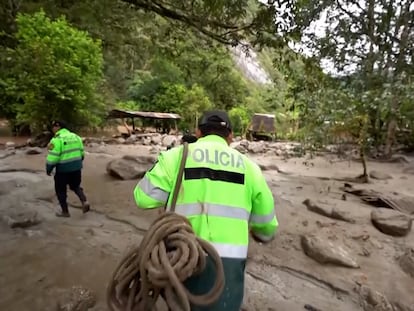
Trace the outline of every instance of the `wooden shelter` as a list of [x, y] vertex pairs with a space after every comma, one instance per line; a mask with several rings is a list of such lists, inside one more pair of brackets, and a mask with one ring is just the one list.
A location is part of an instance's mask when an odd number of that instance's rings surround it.
[[[107, 119], [131, 119], [132, 123], [132, 129], [133, 133], [136, 129], [135, 124], [135, 119], [141, 119], [158, 121], [162, 121], [163, 127], [169, 121], [173, 121], [175, 130], [177, 130], [177, 120], [181, 119], [180, 115], [173, 113], [154, 112], [140, 111], [132, 111], [117, 109], [112, 109], [108, 114]], [[124, 126], [128, 129], [129, 135], [131, 131], [124, 120]]]

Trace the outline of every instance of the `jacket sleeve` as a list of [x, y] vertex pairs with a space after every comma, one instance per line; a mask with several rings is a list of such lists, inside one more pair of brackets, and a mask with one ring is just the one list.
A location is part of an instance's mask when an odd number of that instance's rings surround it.
[[163, 153], [161, 153], [158, 158], [153, 167], [149, 170], [146, 173], [136, 186], [134, 190], [134, 198], [136, 203], [139, 208], [155, 208], [162, 207], [167, 203], [172, 186], [172, 181], [170, 172]]
[[61, 143], [60, 139], [56, 138], [52, 138], [48, 146], [48, 153], [46, 161], [46, 170], [47, 174], [50, 174], [60, 160], [61, 154]]
[[252, 235], [256, 238], [263, 242], [268, 242], [272, 240], [278, 228], [278, 222], [275, 213], [273, 196], [271, 191], [259, 167], [255, 165], [254, 172], [254, 176], [252, 196], [252, 208], [249, 221]]
[[84, 149], [84, 145], [81, 137], [79, 136], [78, 135], [79, 145], [79, 146], [81, 154], [82, 159], [83, 161], [85, 156]]

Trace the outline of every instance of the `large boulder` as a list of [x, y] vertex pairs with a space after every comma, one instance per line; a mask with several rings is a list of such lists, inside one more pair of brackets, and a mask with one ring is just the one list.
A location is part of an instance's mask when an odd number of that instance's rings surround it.
[[116, 178], [124, 180], [129, 180], [142, 178], [148, 169], [152, 167], [156, 160], [154, 157], [146, 156], [131, 156], [127, 155], [122, 158], [111, 160], [107, 165], [107, 170], [108, 174]]
[[351, 253], [348, 251], [344, 245], [342, 245], [337, 241], [334, 243], [327, 238], [320, 236], [305, 236], [304, 234], [301, 238], [301, 244], [304, 251], [306, 255], [318, 262], [322, 264], [330, 264], [352, 268], [359, 268], [359, 264]]
[[411, 218], [407, 215], [395, 210], [386, 208], [378, 208], [371, 212], [371, 220], [373, 224], [377, 229], [385, 234], [396, 236], [406, 236], [410, 231], [412, 226], [412, 222]]
[[325, 205], [318, 204], [309, 199], [306, 199], [303, 203], [308, 209], [308, 210], [321, 215], [335, 219], [345, 221], [351, 223], [355, 223], [355, 220], [351, 218], [348, 212], [337, 208], [336, 207], [332, 207]]

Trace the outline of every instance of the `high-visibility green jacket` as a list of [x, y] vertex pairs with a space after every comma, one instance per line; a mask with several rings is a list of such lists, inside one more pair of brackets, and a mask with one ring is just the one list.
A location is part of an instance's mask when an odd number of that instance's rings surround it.
[[51, 140], [49, 144], [49, 151], [47, 157], [46, 169], [47, 173], [51, 173], [54, 167], [57, 173], [70, 172], [76, 171], [82, 169], [82, 164], [84, 156], [84, 147], [81, 139], [77, 134], [73, 133], [66, 129], [60, 129]]
[[[250, 227], [255, 236], [265, 241], [270, 240], [276, 232], [278, 225], [274, 209], [274, 202], [272, 194], [259, 167], [245, 156], [229, 146], [223, 138], [215, 135], [208, 135], [189, 145], [189, 152], [184, 172], [182, 186], [177, 199], [176, 213], [186, 216], [192, 225], [194, 232], [200, 237], [210, 242], [216, 249], [222, 258], [229, 258], [246, 259], [247, 253]], [[134, 195], [137, 206], [141, 208], [155, 208], [164, 206], [166, 201], [170, 204], [175, 183], [183, 148], [179, 147], [161, 153], [154, 167], [147, 172], [144, 177], [137, 185], [134, 191]]]

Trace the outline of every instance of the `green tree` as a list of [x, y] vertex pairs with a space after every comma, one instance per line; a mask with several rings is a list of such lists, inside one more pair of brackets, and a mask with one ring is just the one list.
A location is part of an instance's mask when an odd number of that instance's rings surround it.
[[191, 130], [195, 130], [197, 126], [199, 118], [200, 118], [202, 113], [207, 110], [210, 110], [213, 106], [204, 88], [199, 85], [195, 84], [189, 89], [188, 89], [183, 99], [182, 105], [180, 111], [181, 115], [184, 117], [182, 121], [182, 125], [187, 129]]
[[10, 71], [2, 74], [1, 80], [5, 87], [5, 94], [1, 97], [9, 99], [8, 107], [13, 113], [18, 123], [29, 124], [33, 130], [39, 130], [53, 119], [64, 119], [76, 126], [77, 125], [98, 124], [100, 115], [103, 111], [101, 101], [96, 92], [102, 77], [102, 54], [100, 42], [91, 39], [87, 33], [74, 28], [62, 17], [54, 21], [47, 17], [45, 12], [41, 11], [32, 15], [19, 14], [17, 18], [18, 30], [16, 34], [17, 44], [16, 48], [9, 51]]
[[240, 107], [235, 107], [230, 110], [229, 112], [229, 116], [232, 124], [233, 130], [233, 132], [237, 135], [245, 136], [247, 128], [250, 122], [250, 117], [248, 111], [248, 109], [244, 106], [238, 106]]
[[[371, 102], [363, 113], [368, 115], [370, 119], [371, 136], [386, 136], [380, 143], [385, 143], [385, 154], [390, 157], [392, 144], [395, 142], [396, 130], [403, 120], [402, 111], [403, 104], [407, 97], [414, 98], [413, 93], [407, 93], [414, 75], [414, 64], [412, 54], [412, 47], [414, 43], [414, 33], [412, 1], [406, 0], [387, 1], [377, 0], [361, 1], [330, 0], [318, 2], [307, 1], [297, 4], [295, 13], [296, 27], [307, 30], [303, 39], [319, 59], [331, 60], [338, 74], [349, 76], [347, 83], [359, 82], [359, 92], [365, 96], [364, 101]], [[323, 12], [328, 23], [327, 30], [320, 35], [316, 35], [312, 30], [307, 28], [311, 22], [319, 19]], [[371, 131], [380, 132], [385, 132], [385, 135], [376, 135]]]

